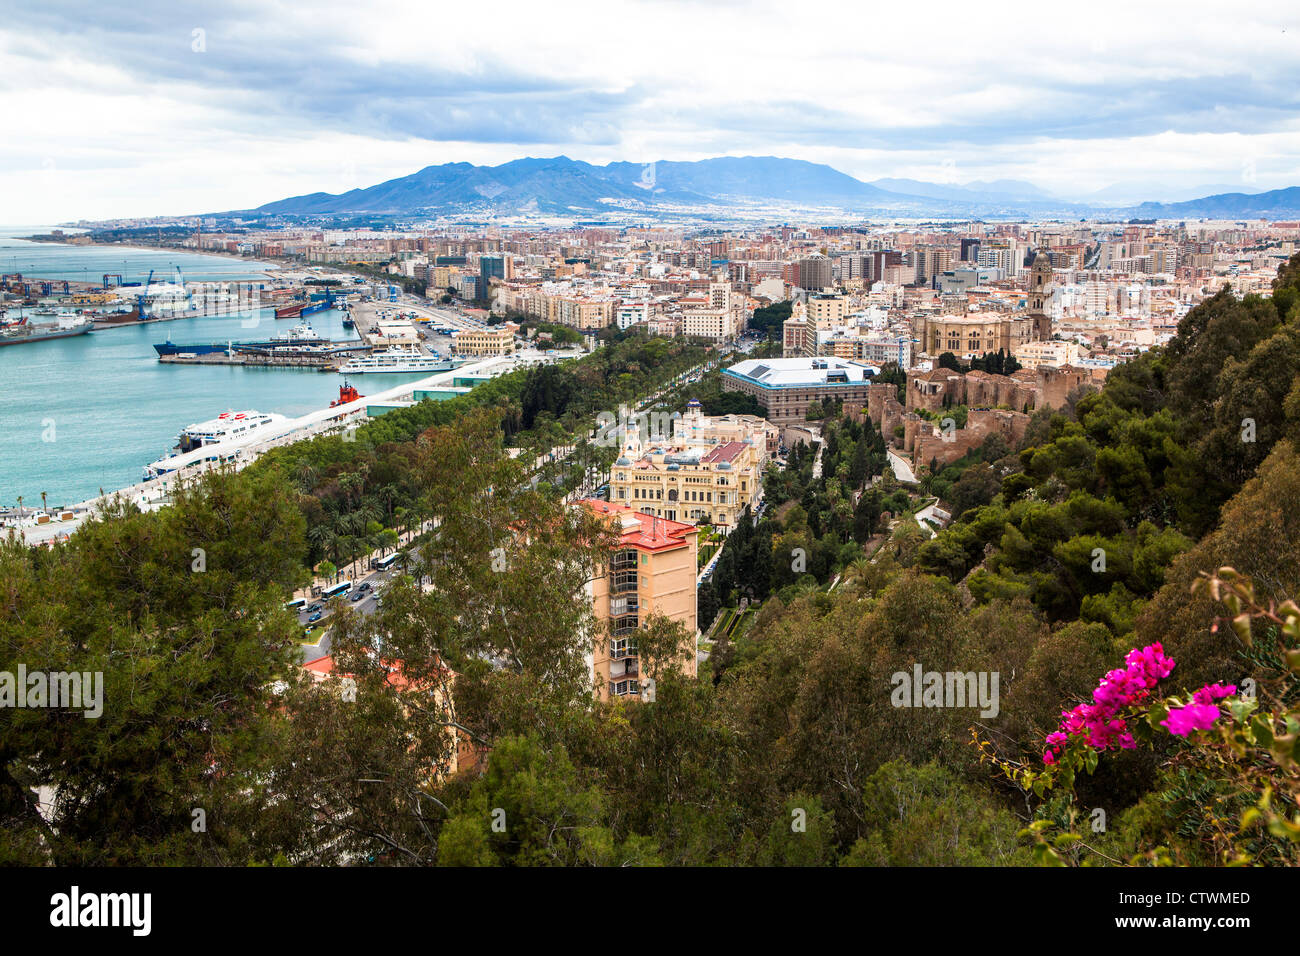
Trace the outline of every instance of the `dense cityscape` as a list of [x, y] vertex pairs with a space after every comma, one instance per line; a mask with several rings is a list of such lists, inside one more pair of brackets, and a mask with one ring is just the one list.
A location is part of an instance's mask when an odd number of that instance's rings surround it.
[[[109, 868], [287, 872], [260, 908], [324, 867], [389, 874], [412, 867], [825, 868], [853, 894], [847, 868], [923, 868], [944, 894], [967, 894], [938, 869], [977, 867], [1047, 914], [1068, 891], [1090, 909], [1078, 926], [1238, 930], [1259, 927], [1290, 892], [1238, 874], [1300, 864], [1300, 190], [1294, 170], [1214, 189], [1217, 165], [1178, 171], [1163, 188], [1116, 161], [1112, 189], [1033, 186], [1023, 168], [925, 180], [925, 164], [825, 163], [672, 146], [668, 161], [569, 146], [590, 160], [510, 158], [426, 136], [440, 162], [410, 174], [386, 159], [334, 190], [307, 173], [290, 199], [231, 186], [229, 208], [174, 215], [143, 195], [0, 229], [0, 358], [11, 396], [0, 426], [0, 863], [53, 877], [25, 890], [42, 926], [150, 929], [180, 917], [169, 881], [114, 884]], [[902, 881], [880, 899], [921, 915], [932, 887]], [[1107, 873], [1107, 882], [1055, 883], [1036, 869]], [[483, 137], [522, 156], [545, 139]], [[1200, 883], [1151, 881], [1171, 869], [1200, 871]], [[208, 28], [185, 28], [195, 55], [207, 55]], [[424, 889], [384, 881], [402, 902]]]

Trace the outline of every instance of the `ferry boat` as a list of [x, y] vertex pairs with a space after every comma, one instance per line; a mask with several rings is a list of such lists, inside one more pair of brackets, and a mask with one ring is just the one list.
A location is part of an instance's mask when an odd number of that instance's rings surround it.
[[392, 346], [382, 351], [377, 351], [365, 356], [355, 357], [338, 369], [344, 374], [389, 373], [411, 373], [447, 371], [457, 367], [460, 363], [450, 359], [442, 359], [439, 355], [427, 353], [415, 346]]
[[[198, 465], [219, 466], [236, 462], [243, 454], [249, 439], [285, 420], [285, 416], [272, 413], [262, 413], [250, 410], [242, 412], [229, 411], [210, 421], [192, 424], [181, 431], [178, 443], [171, 454], [146, 465], [143, 470], [143, 477], [146, 482], [185, 468]], [[244, 439], [244, 446], [238, 443]]]
[[241, 412], [229, 411], [211, 420], [190, 425], [181, 431], [176, 449], [182, 453], [191, 451], [206, 445], [246, 438], [259, 431], [285, 420], [285, 416], [272, 413], [263, 413], [250, 410]]

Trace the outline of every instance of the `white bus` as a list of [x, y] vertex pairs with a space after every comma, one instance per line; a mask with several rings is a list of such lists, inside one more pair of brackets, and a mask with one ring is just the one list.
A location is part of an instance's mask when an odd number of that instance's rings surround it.
[[372, 561], [371, 564], [372, 569], [381, 571], [389, 568], [400, 558], [400, 552], [394, 551], [386, 556]]
[[321, 597], [327, 599], [348, 593], [354, 584], [351, 580], [346, 580], [338, 583], [325, 589], [321, 592]]
[[287, 602], [285, 606], [286, 610], [298, 610], [306, 606], [306, 599], [296, 599], [291, 601]]

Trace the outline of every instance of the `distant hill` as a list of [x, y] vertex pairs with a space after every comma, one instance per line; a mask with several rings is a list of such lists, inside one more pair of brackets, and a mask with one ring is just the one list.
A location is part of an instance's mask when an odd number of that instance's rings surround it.
[[1225, 193], [1177, 203], [1142, 203], [1133, 210], [1137, 218], [1208, 218], [1213, 219], [1264, 218], [1279, 219], [1300, 218], [1300, 187], [1295, 186], [1255, 194]]
[[1170, 205], [1150, 203], [1123, 209], [1062, 200], [1029, 183], [1015, 180], [977, 181], [958, 186], [905, 179], [881, 179], [868, 183], [823, 164], [778, 157], [722, 157], [692, 162], [665, 161], [650, 163], [615, 162], [600, 166], [563, 157], [519, 159], [496, 166], [477, 166], [462, 162], [427, 167], [407, 176], [338, 194], [312, 193], [268, 203], [248, 212], [266, 216], [305, 216], [534, 215], [568, 217], [606, 214], [618, 209], [651, 216], [688, 210], [726, 211], [745, 207], [828, 208], [848, 215], [952, 218], [1133, 216], [1143, 218], [1168, 217], [1300, 215], [1295, 188], [1256, 195], [1226, 194]]
[[647, 164], [620, 162], [599, 166], [563, 157], [520, 159], [492, 167], [455, 163], [427, 167], [414, 174], [341, 194], [314, 193], [272, 202], [251, 210], [259, 214], [299, 216], [376, 214], [399, 215], [475, 212], [498, 214], [530, 213], [560, 215], [608, 211], [612, 206], [652, 212], [671, 208], [711, 206], [726, 207], [748, 204], [775, 204], [840, 208], [848, 212], [927, 216], [975, 216], [998, 196], [967, 191], [951, 198], [886, 190], [862, 181], [826, 165], [777, 157], [722, 157], [692, 162], [661, 161]]
[[940, 184], [910, 179], [885, 178], [871, 181], [871, 185], [893, 192], [936, 199], [942, 199], [972, 203], [1003, 202], [1058, 202], [1057, 198], [1031, 183], [1015, 180], [973, 181], [962, 185], [950, 184]]
[[1078, 201], [1084, 203], [1126, 207], [1145, 202], [1166, 203], [1188, 202], [1203, 197], [1234, 192], [1252, 195], [1265, 191], [1261, 189], [1254, 189], [1220, 183], [1185, 186], [1154, 180], [1118, 182], [1094, 192], [1073, 196]]

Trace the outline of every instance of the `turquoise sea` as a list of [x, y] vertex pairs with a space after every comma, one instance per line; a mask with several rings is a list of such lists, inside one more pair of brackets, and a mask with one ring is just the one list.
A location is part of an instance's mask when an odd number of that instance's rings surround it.
[[[152, 347], [170, 337], [176, 344], [258, 340], [287, 331], [296, 320], [275, 320], [270, 309], [256, 314], [186, 319], [93, 332], [83, 336], [0, 348], [0, 504], [12, 506], [22, 494], [25, 506], [38, 505], [44, 491], [51, 506], [72, 503], [140, 481], [144, 465], [170, 452], [182, 428], [229, 410], [254, 410], [296, 416], [327, 406], [337, 395], [342, 376], [313, 370], [164, 365]], [[261, 276], [266, 264], [174, 252], [27, 243], [0, 235], [0, 271], [52, 278], [80, 279], [85, 270], [97, 281], [104, 271], [122, 272], [127, 281], [145, 278], [151, 268], [164, 272], [179, 264], [186, 279], [247, 280]], [[342, 326], [343, 312], [328, 309], [308, 318], [315, 330], [334, 340], [356, 337]], [[424, 376], [363, 376], [353, 383], [364, 393], [386, 389]], [[25, 235], [49, 229], [28, 226]], [[243, 327], [254, 317], [257, 325]]]

